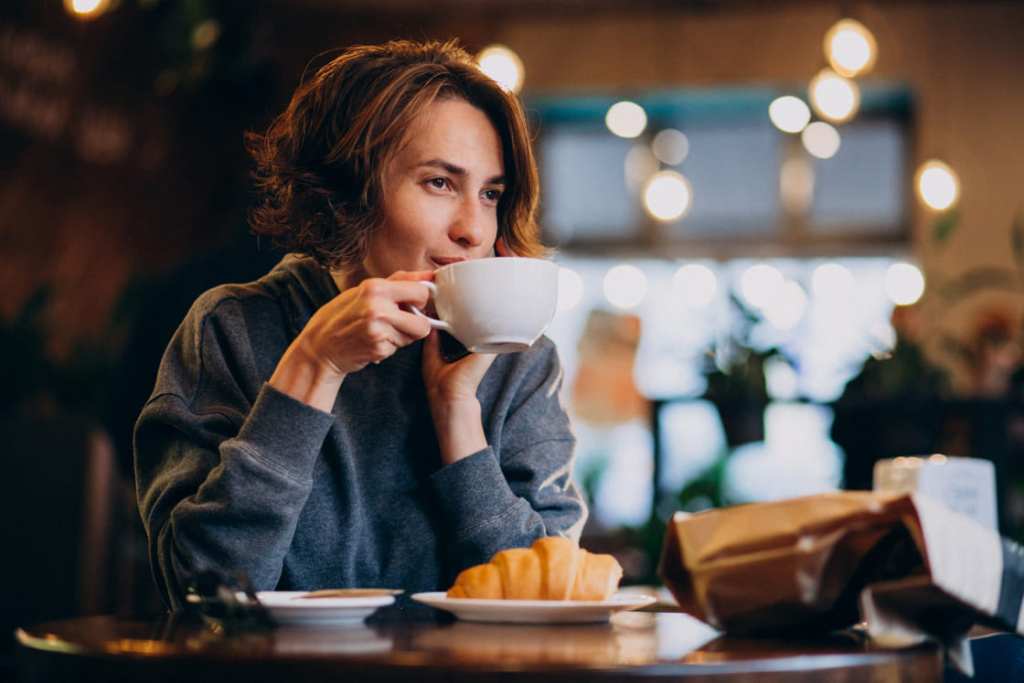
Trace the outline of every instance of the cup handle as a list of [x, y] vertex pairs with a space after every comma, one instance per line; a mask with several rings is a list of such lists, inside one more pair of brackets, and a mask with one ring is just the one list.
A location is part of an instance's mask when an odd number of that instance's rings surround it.
[[[451, 334], [452, 330], [451, 326], [448, 322], [433, 318], [424, 313], [414, 305], [409, 304], [409, 309], [415, 314], [426, 319], [430, 324], [432, 328], [443, 330]], [[423, 285], [427, 287], [429, 291], [430, 298], [436, 298], [437, 294], [437, 287], [433, 282], [427, 281], [420, 281]]]

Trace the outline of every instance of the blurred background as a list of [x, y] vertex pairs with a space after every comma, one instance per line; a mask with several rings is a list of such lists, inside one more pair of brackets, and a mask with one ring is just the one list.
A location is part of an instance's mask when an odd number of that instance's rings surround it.
[[996, 465], [1000, 531], [1024, 541], [1024, 379], [1021, 348], [1024, 218], [1024, 4], [978, 0], [848, 2], [720, 0], [276, 0], [17, 0], [0, 5], [0, 323], [2, 479], [3, 626], [84, 612], [158, 610], [133, 494], [130, 428], [151, 389], [162, 350], [195, 297], [217, 283], [255, 279], [281, 256], [248, 233], [246, 215], [253, 202], [242, 134], [265, 127], [302, 78], [347, 45], [398, 38], [459, 38], [492, 76], [519, 94], [530, 115], [541, 170], [543, 231], [562, 268], [559, 313], [550, 331], [566, 367], [564, 398], [579, 436], [576, 474], [592, 505], [583, 543], [618, 555], [629, 582], [652, 582], [665, 522], [673, 512], [848, 488], [871, 488], [873, 462], [882, 457], [937, 453], [985, 458]]

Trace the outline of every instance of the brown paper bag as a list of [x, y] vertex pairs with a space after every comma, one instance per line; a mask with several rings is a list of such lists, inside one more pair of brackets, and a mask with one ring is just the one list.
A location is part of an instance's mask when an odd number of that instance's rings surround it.
[[1024, 595], [1024, 556], [1020, 547], [979, 524], [924, 496], [859, 492], [837, 492], [775, 502], [745, 505], [693, 514], [677, 513], [668, 526], [659, 573], [684, 610], [727, 632], [776, 634], [782, 631], [820, 631], [850, 626], [865, 617], [869, 633], [882, 644], [908, 645], [930, 636], [950, 645], [976, 621], [988, 621], [1021, 633], [1021, 600]]

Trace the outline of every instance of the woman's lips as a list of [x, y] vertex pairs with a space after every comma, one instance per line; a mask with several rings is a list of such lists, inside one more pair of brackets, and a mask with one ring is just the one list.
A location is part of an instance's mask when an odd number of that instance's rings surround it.
[[431, 257], [431, 261], [438, 267], [441, 267], [466, 260], [466, 257]]

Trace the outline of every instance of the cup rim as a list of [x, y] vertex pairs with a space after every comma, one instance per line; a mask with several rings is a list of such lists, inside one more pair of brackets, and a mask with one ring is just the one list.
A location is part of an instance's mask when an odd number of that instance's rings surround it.
[[483, 262], [535, 262], [557, 266], [555, 262], [549, 259], [532, 257], [508, 256], [488, 256], [480, 258], [463, 260], [447, 264], [436, 269], [435, 273], [462, 266]]

